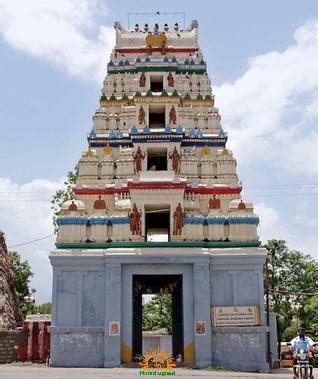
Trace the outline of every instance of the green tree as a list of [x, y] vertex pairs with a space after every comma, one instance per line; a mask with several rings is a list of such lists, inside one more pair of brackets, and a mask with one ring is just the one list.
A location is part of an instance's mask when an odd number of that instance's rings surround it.
[[35, 289], [30, 288], [31, 278], [33, 277], [33, 273], [29, 264], [27, 260], [26, 261], [22, 261], [19, 253], [15, 252], [9, 252], [8, 254], [10, 259], [12, 263], [15, 274], [15, 290], [20, 302], [20, 307], [24, 317], [26, 314], [33, 313], [36, 307], [33, 303], [28, 303], [24, 302], [24, 297], [30, 297], [35, 291]]
[[[272, 239], [265, 246], [268, 252], [268, 286], [270, 290], [270, 309], [277, 314], [278, 328], [278, 338], [279, 346], [286, 329], [292, 326], [293, 319], [297, 319], [301, 324], [302, 320], [299, 310], [305, 306], [309, 297], [303, 295], [303, 293], [314, 293], [316, 290], [316, 283], [318, 279], [318, 269], [317, 262], [312, 259], [311, 256], [301, 253], [301, 252], [288, 249], [285, 241]], [[284, 334], [287, 338], [288, 331]]]
[[52, 312], [52, 303], [48, 302], [42, 304], [38, 306], [37, 305], [36, 312], [36, 313], [43, 314], [51, 314]]
[[318, 295], [311, 297], [307, 302], [304, 307], [300, 309], [300, 318], [302, 322], [302, 326], [303, 326], [313, 335], [317, 335], [318, 333]]
[[142, 325], [144, 331], [150, 331], [157, 330], [165, 327], [170, 335], [172, 331], [172, 294], [159, 294], [154, 296], [151, 300], [144, 305], [143, 310], [143, 318]]
[[69, 171], [67, 175], [67, 178], [64, 183], [66, 187], [66, 188], [62, 190], [62, 189], [56, 191], [51, 201], [52, 205], [51, 209], [53, 209], [53, 220], [55, 234], [57, 231], [57, 225], [56, 220], [60, 213], [61, 207], [62, 204], [66, 201], [75, 199], [75, 197], [74, 193], [72, 189], [77, 180], [78, 176], [78, 166], [75, 166], [75, 167], [73, 171]]
[[298, 330], [300, 325], [298, 320], [294, 320], [296, 321], [292, 321], [291, 325], [289, 326], [283, 331], [282, 336], [282, 340], [285, 341], [290, 341], [298, 334]]

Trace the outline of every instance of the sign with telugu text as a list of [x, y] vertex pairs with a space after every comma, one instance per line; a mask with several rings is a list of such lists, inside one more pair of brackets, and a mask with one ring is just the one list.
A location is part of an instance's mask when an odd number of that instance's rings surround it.
[[227, 326], [253, 326], [260, 325], [260, 317], [259, 306], [241, 306], [219, 307], [214, 306], [211, 308], [212, 318], [212, 326], [216, 327]]

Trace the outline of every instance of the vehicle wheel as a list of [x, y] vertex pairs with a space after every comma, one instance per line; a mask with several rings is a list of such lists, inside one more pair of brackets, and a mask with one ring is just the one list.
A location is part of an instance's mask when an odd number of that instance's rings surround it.
[[307, 379], [308, 377], [308, 371], [307, 367], [301, 367], [300, 370], [300, 377], [303, 379]]
[[299, 367], [295, 367], [293, 368], [294, 372], [294, 379], [300, 378], [299, 377]]

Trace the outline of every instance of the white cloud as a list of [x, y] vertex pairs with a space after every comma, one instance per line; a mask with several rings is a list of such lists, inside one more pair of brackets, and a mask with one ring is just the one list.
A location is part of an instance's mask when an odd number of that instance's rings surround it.
[[261, 241], [264, 243], [271, 239], [284, 239], [288, 240], [289, 236], [288, 230], [279, 215], [278, 211], [261, 202], [254, 205], [255, 213], [259, 216], [260, 220], [258, 231]]
[[56, 189], [63, 187], [63, 181], [52, 181], [41, 179], [36, 179], [29, 183], [21, 185], [13, 182], [7, 178], [0, 178], [0, 219], [2, 227], [14, 227], [15, 231], [22, 235], [26, 234], [30, 239], [45, 235], [52, 234], [52, 214], [50, 201]]
[[107, 58], [114, 44], [114, 29], [104, 25], [99, 25], [97, 21], [99, 15], [106, 16], [106, 8], [102, 0], [30, 0], [23, 2], [19, 0], [0, 0], [0, 33], [11, 48], [23, 52], [52, 64], [72, 76], [76, 76], [82, 79], [101, 82], [106, 70]]
[[[36, 179], [28, 183], [20, 185], [7, 178], [0, 178], [0, 227], [5, 233], [8, 247], [53, 234], [52, 213], [50, 201], [53, 195], [58, 188], [63, 188], [63, 180], [50, 181], [42, 179]], [[50, 300], [51, 292], [51, 267], [48, 258], [48, 254], [54, 247], [54, 243], [55, 237], [51, 237], [31, 244], [14, 247], [10, 250], [15, 250], [19, 252], [23, 260], [28, 260], [34, 274], [31, 287], [36, 288], [35, 299], [40, 303]]]
[[[215, 88], [216, 97], [223, 119], [223, 126], [229, 133], [230, 138], [229, 142], [240, 161], [272, 162], [289, 174], [296, 175], [303, 174], [309, 177], [318, 174], [318, 132], [316, 126], [318, 119], [318, 113], [316, 107], [318, 100], [318, 20], [310, 20], [294, 32], [295, 43], [282, 52], [273, 51], [263, 55], [257, 56], [250, 60], [248, 70], [233, 83], [227, 83]], [[311, 164], [305, 164], [308, 157]]]

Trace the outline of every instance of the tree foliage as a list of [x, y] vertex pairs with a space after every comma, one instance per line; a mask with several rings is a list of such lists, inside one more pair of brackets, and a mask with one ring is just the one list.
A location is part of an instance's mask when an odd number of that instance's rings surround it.
[[29, 264], [28, 261], [22, 261], [19, 253], [15, 252], [9, 252], [8, 254], [12, 263], [15, 274], [15, 287], [18, 298], [22, 299], [27, 296], [31, 296], [35, 291], [35, 289], [31, 289], [30, 286], [31, 278], [33, 277], [33, 273]]
[[44, 303], [36, 307], [36, 312], [34, 313], [43, 314], [51, 314], [52, 312], [52, 304], [51, 302], [48, 302]]
[[75, 199], [75, 197], [74, 193], [72, 189], [77, 180], [78, 176], [78, 166], [76, 166], [73, 171], [69, 171], [67, 175], [67, 178], [64, 183], [66, 187], [66, 188], [62, 190], [62, 189], [56, 191], [51, 201], [52, 205], [51, 209], [53, 209], [53, 221], [55, 233], [57, 232], [57, 227], [56, 220], [60, 213], [61, 207], [62, 204], [66, 201]]
[[19, 297], [20, 307], [23, 315], [31, 313], [35, 310], [35, 305], [32, 303], [25, 303], [23, 299], [26, 297], [30, 297], [36, 291], [30, 287], [31, 279], [33, 277], [33, 273], [29, 264], [27, 260], [22, 261], [19, 253], [13, 251], [8, 253], [10, 259], [12, 263], [15, 274], [15, 288], [18, 299]]
[[[265, 246], [268, 252], [268, 272], [267, 283], [270, 290], [270, 305], [271, 311], [277, 313], [278, 329], [278, 336], [279, 342], [282, 341], [282, 337], [289, 338], [291, 332], [298, 327], [292, 324], [297, 324], [304, 322], [304, 317], [300, 311], [304, 308], [310, 299], [310, 297], [298, 294], [293, 294], [293, 292], [312, 293], [316, 292], [318, 277], [318, 266], [316, 261], [309, 256], [298, 251], [288, 249], [284, 240], [269, 240]], [[276, 291], [286, 291], [290, 293], [283, 294]], [[313, 321], [307, 319], [308, 325]]]
[[302, 324], [306, 329], [311, 331], [311, 333], [317, 335], [318, 333], [318, 295], [311, 297], [307, 302], [304, 307], [300, 309], [300, 317], [302, 321]]
[[152, 331], [164, 328], [165, 327], [170, 335], [172, 331], [172, 294], [159, 294], [154, 296], [151, 300], [144, 305], [143, 310], [143, 316], [142, 325], [144, 331]]
[[15, 274], [15, 289], [19, 302], [21, 311], [24, 316], [28, 314], [51, 314], [52, 304], [48, 302], [38, 306], [33, 302], [27, 302], [23, 299], [27, 297], [31, 297], [37, 291], [30, 287], [31, 279], [34, 275], [29, 264], [27, 260], [22, 261], [19, 253], [15, 252], [9, 252], [8, 254], [10, 259], [12, 263]]

